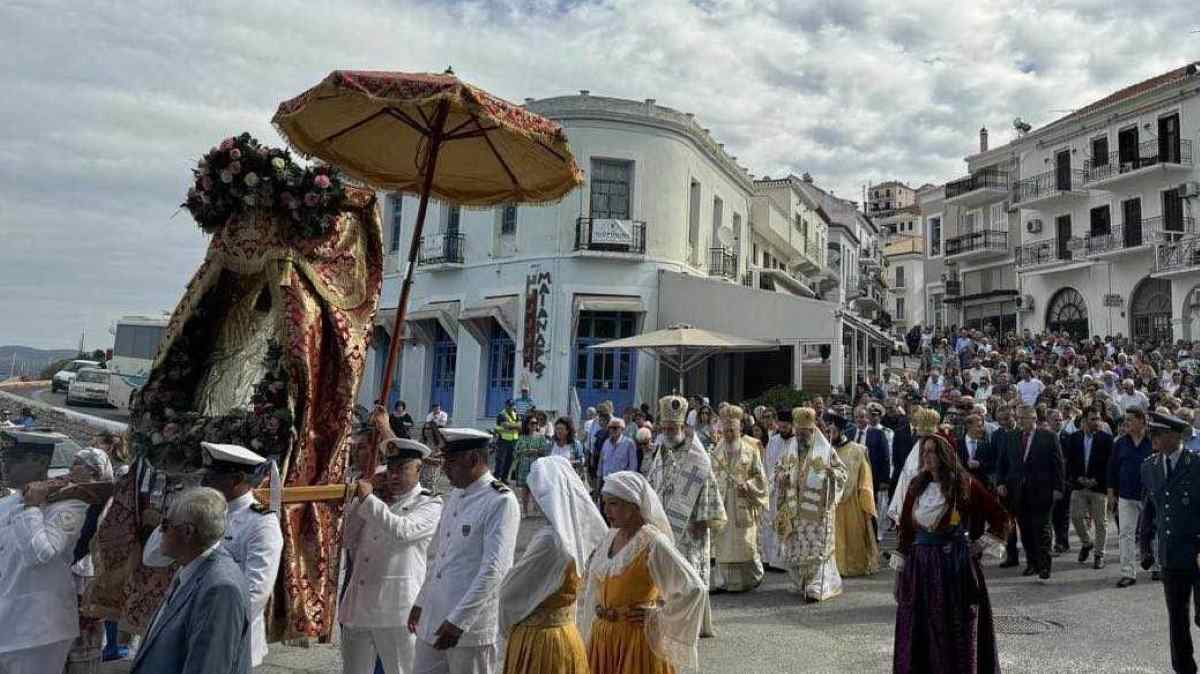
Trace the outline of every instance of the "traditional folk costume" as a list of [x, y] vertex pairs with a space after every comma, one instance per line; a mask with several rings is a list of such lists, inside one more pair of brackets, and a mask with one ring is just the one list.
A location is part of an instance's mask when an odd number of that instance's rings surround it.
[[[647, 480], [656, 491], [663, 505], [676, 546], [682, 556], [687, 559], [708, 588], [710, 565], [710, 530], [720, 530], [726, 523], [726, 514], [719, 489], [714, 478], [710, 459], [695, 437], [685, 433], [679, 438], [670, 438], [664, 434], [659, 436], [652, 458], [645, 470]], [[682, 426], [686, 417], [688, 403], [685, 398], [678, 396], [666, 396], [659, 401], [659, 424], [674, 422]], [[703, 635], [713, 635], [710, 608], [705, 600]], [[699, 528], [699, 535], [693, 532], [694, 527]]]
[[871, 465], [864, 446], [848, 440], [843, 433], [834, 442], [835, 451], [846, 468], [847, 478], [845, 493], [836, 510], [835, 529], [835, 558], [839, 574], [843, 577], [853, 577], [871, 575], [879, 569], [879, 546], [873, 530], [872, 522], [876, 516]]
[[798, 455], [783, 456], [777, 467], [772, 488], [779, 492], [778, 511], [775, 529], [780, 541], [782, 555], [795, 591], [803, 594], [808, 601], [822, 601], [841, 594], [842, 586], [834, 558], [835, 532], [835, 513], [842, 496], [847, 477], [846, 468], [828, 441], [815, 425], [816, 413], [810, 408], [797, 408], [793, 413], [796, 430], [811, 430], [811, 441], [798, 443]]
[[[890, 564], [899, 571], [896, 587], [897, 613], [895, 632], [893, 671], [899, 674], [991, 673], [1000, 671], [992, 614], [979, 555], [986, 550], [998, 557], [1002, 555], [1010, 517], [992, 494], [979, 482], [970, 476], [966, 496], [949, 503], [940, 485], [926, 473], [919, 473], [906, 493], [899, 526], [898, 548]], [[951, 445], [944, 437], [932, 435], [940, 444]]]
[[[612, 548], [617, 529], [610, 530], [588, 562], [585, 578], [585, 593], [579, 616], [580, 628], [588, 642], [588, 661], [591, 674], [674, 674], [678, 669], [695, 668], [699, 662], [696, 645], [707, 605], [707, 587], [691, 563], [676, 549], [670, 533], [672, 526], [655, 491], [644, 477], [631, 471], [618, 471], [605, 480], [602, 493], [638, 506], [645, 524], [620, 550], [614, 553]], [[630, 622], [626, 616], [632, 608], [648, 609], [643, 625]]]
[[[713, 474], [726, 512], [727, 524], [714, 536], [713, 553], [717, 563], [711, 586], [733, 592], [741, 592], [753, 589], [761, 583], [764, 572], [757, 545], [758, 520], [767, 504], [768, 496], [767, 482], [761, 458], [761, 445], [752, 438], [743, 435], [730, 444], [722, 435], [714, 446], [712, 454]], [[742, 408], [730, 405], [724, 408], [723, 425], [731, 424], [740, 429], [744, 413]]]
[[607, 536], [608, 528], [570, 462], [559, 455], [535, 460], [528, 474], [528, 485], [534, 500], [546, 518], [546, 524], [534, 534], [523, 555], [506, 577], [500, 592], [500, 631], [507, 641], [503, 671], [507, 674], [589, 674], [587, 651], [576, 623], [576, 598], [583, 585], [579, 572], [586, 572], [588, 558]]
[[920, 453], [919, 448], [921, 437], [936, 433], [940, 422], [940, 416], [935, 410], [928, 408], [920, 408], [913, 412], [912, 417], [913, 429], [918, 438], [908, 455], [894, 487], [893, 493], [899, 497], [891, 499], [887, 513], [889, 518], [894, 522], [899, 523], [904, 498], [912, 481], [920, 471]]
[[[778, 513], [779, 492], [772, 489], [769, 493], [768, 504], [760, 517], [759, 535], [762, 558], [766, 566], [783, 571], [787, 563], [782, 558], [778, 539], [775, 533], [775, 524]], [[785, 456], [795, 456], [797, 452], [797, 440], [792, 432], [785, 438], [779, 432], [771, 436], [766, 447], [764, 461], [765, 476], [768, 485], [774, 485], [774, 476], [780, 460]], [[793, 419], [791, 409], [781, 409], [777, 414], [778, 420], [791, 424]]]

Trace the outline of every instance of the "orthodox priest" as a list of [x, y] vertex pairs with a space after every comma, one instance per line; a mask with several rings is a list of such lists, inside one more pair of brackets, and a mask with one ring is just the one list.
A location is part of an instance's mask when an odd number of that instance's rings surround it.
[[802, 594], [808, 602], [822, 601], [841, 594], [842, 584], [834, 558], [835, 540], [835, 516], [847, 479], [846, 468], [827, 439], [816, 427], [816, 412], [811, 408], [795, 408], [793, 412], [793, 424], [797, 438], [797, 453], [783, 456], [775, 471], [773, 488], [779, 495], [775, 529], [794, 591]]
[[[709, 457], [693, 434], [686, 433], [685, 423], [688, 406], [686, 399], [680, 396], [667, 396], [659, 400], [659, 426], [661, 431], [652, 458], [644, 468], [647, 479], [659, 496], [671, 526], [674, 541], [679, 552], [694, 567], [707, 589], [710, 573], [710, 530], [720, 530], [726, 524], [726, 515]], [[706, 595], [701, 637], [714, 636], [711, 619], [711, 611]]]
[[[771, 436], [766, 448], [764, 468], [767, 485], [773, 485], [775, 472], [780, 461], [785, 456], [795, 456], [797, 452], [796, 439], [794, 435], [792, 409], [781, 408], [777, 411], [776, 420], [777, 432]], [[786, 565], [781, 556], [778, 540], [775, 534], [775, 523], [778, 511], [778, 491], [770, 490], [768, 504], [761, 517], [759, 530], [761, 553], [766, 569], [771, 571], [782, 572], [786, 570]]]
[[728, 520], [725, 527], [714, 536], [713, 555], [717, 563], [712, 580], [712, 588], [719, 591], [742, 592], [753, 589], [761, 583], [764, 571], [757, 545], [758, 520], [767, 505], [767, 484], [761, 457], [762, 453], [761, 445], [754, 439], [742, 433], [744, 412], [741, 407], [730, 405], [725, 407], [721, 420], [721, 437], [714, 447], [711, 457], [714, 476]]
[[837, 508], [835, 522], [835, 558], [839, 574], [843, 577], [853, 577], [871, 575], [879, 569], [879, 551], [878, 542], [874, 534], [873, 523], [876, 517], [876, 503], [874, 498], [872, 469], [865, 445], [849, 440], [844, 430], [848, 424], [847, 419], [829, 411], [825, 416], [826, 425], [831, 443], [847, 471], [847, 483], [844, 495]]

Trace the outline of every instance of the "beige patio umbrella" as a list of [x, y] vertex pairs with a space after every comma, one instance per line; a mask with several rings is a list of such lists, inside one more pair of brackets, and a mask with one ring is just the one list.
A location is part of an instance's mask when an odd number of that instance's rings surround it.
[[663, 365], [680, 376], [679, 394], [684, 395], [684, 375], [712, 356], [721, 353], [771, 351], [780, 348], [777, 342], [739, 337], [693, 327], [686, 324], [674, 324], [667, 328], [635, 336], [593, 345], [587, 348], [600, 350], [635, 349], [654, 357]]

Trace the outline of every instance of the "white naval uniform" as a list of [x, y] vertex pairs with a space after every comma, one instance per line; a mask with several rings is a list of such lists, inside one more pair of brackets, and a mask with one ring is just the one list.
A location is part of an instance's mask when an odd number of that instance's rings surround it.
[[411, 673], [415, 654], [416, 636], [407, 632], [406, 623], [408, 614], [426, 575], [427, 552], [442, 511], [442, 499], [417, 485], [389, 506], [374, 494], [351, 504], [345, 516], [345, 545], [352, 560], [352, 570], [338, 607], [338, 617], [342, 627], [341, 649], [345, 674], [373, 674], [377, 655], [387, 674]]
[[[279, 517], [276, 513], [257, 506], [252, 491], [227, 503], [227, 518], [223, 546], [238, 565], [246, 578], [250, 603], [249, 612], [251, 619], [251, 664], [255, 667], [260, 666], [268, 651], [266, 636], [264, 611], [274, 587], [283, 549], [283, 542]], [[143, 555], [143, 564], [152, 567], [169, 566], [173, 560], [161, 554], [161, 528], [156, 528], [147, 542]]]
[[0, 641], [0, 674], [40, 674], [61, 672], [74, 639], [79, 635], [78, 602], [70, 569], [74, 550], [84, 523], [88, 506], [82, 501], [68, 500], [41, 507], [26, 508], [22, 494], [15, 493], [0, 499]]
[[[488, 472], [464, 489], [453, 489], [448, 496], [434, 538], [435, 553], [430, 557], [430, 567], [415, 604], [422, 609], [417, 631], [418, 642], [414, 671], [418, 674], [491, 674], [495, 668], [500, 586], [512, 565], [520, 518], [520, 506], [511, 491]], [[436, 631], [445, 620], [464, 631], [455, 648], [435, 651]]]

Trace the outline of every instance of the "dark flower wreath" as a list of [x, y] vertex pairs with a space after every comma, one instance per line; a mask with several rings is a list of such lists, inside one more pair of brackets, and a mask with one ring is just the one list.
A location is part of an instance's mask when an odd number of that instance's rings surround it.
[[227, 138], [202, 158], [193, 172], [195, 180], [182, 207], [187, 208], [203, 231], [211, 234], [219, 230], [231, 217], [252, 209], [261, 209], [277, 213], [282, 221], [290, 224], [294, 233], [302, 238], [321, 236], [331, 230], [345, 198], [344, 186], [339, 172], [329, 166], [321, 165], [306, 167], [296, 164], [287, 150], [263, 146], [246, 132], [239, 136]]

